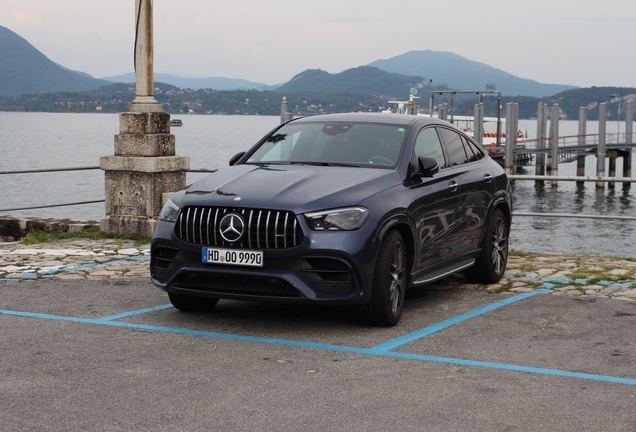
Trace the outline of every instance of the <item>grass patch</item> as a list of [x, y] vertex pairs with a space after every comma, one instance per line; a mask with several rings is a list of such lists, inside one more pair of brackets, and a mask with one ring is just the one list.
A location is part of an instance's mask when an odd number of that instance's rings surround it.
[[101, 240], [106, 239], [116, 239], [129, 240], [136, 245], [141, 245], [150, 243], [152, 237], [144, 236], [118, 235], [118, 234], [107, 233], [99, 230], [99, 227], [91, 227], [80, 231], [66, 232], [56, 232], [34, 231], [27, 234], [22, 240], [23, 243], [27, 245], [45, 243], [53, 241], [75, 239]]
[[518, 250], [514, 249], [510, 248], [512, 249], [509, 249], [508, 254], [510, 256], [521, 257], [525, 257], [533, 255], [532, 253]]

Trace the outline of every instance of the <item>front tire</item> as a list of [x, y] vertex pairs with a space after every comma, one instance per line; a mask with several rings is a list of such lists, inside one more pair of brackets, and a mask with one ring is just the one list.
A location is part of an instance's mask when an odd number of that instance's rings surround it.
[[464, 271], [464, 275], [470, 283], [480, 283], [493, 284], [499, 282], [503, 276], [506, 268], [508, 255], [509, 223], [500, 209], [495, 209], [487, 226], [487, 230], [482, 241], [482, 250], [474, 266]]
[[377, 260], [373, 281], [371, 301], [367, 304], [362, 312], [362, 318], [366, 324], [380, 326], [395, 326], [399, 321], [402, 313], [405, 297], [407, 274], [406, 264], [407, 260], [406, 249], [401, 235], [398, 231], [392, 230], [382, 240]]
[[172, 293], [168, 293], [170, 301], [175, 308], [184, 312], [207, 312], [212, 311], [218, 302], [218, 299], [185, 295]]

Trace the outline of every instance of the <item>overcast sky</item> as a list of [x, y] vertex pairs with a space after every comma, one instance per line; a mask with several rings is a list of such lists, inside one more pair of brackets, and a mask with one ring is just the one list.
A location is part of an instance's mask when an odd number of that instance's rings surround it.
[[[269, 84], [284, 83], [302, 70], [319, 68], [334, 73], [414, 50], [449, 51], [521, 77], [545, 83], [578, 85], [582, 87], [599, 86], [636, 87], [636, 6], [629, 0], [536, 0], [523, 3], [515, 0], [447, 1], [415, 0], [237, 0], [233, 1], [187, 0], [154, 0], [155, 72], [237, 78]], [[133, 70], [135, 0], [2, 0], [0, 24], [19, 34], [52, 60], [66, 67], [100, 77], [122, 74]]]

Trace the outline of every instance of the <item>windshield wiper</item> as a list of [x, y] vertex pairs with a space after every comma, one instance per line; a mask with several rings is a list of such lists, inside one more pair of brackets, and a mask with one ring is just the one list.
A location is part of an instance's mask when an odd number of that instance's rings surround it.
[[249, 165], [265, 166], [272, 165], [287, 165], [290, 163], [286, 162], [281, 162], [274, 161], [270, 162], [247, 162], [244, 164]]
[[360, 165], [354, 164], [343, 163], [335, 162], [328, 162], [308, 161], [294, 161], [289, 163], [292, 165], [302, 165], [321, 166], [325, 166], [350, 167], [360, 167]]

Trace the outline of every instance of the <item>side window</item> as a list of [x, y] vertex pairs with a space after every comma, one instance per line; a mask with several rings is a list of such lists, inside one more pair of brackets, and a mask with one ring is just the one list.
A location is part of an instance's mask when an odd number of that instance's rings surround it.
[[465, 149], [468, 156], [469, 162], [477, 161], [484, 158], [484, 153], [479, 150], [478, 146], [469, 139], [463, 136], [462, 135], [462, 140], [464, 143]]
[[436, 157], [439, 163], [441, 169], [447, 167], [443, 153], [440, 140], [435, 127], [429, 127], [421, 131], [417, 137], [414, 150], [416, 158], [422, 155]]
[[468, 162], [468, 158], [465, 151], [460, 135], [455, 131], [448, 129], [444, 128], [440, 128], [440, 132], [442, 136], [449, 158], [449, 165], [452, 166], [463, 164]]

